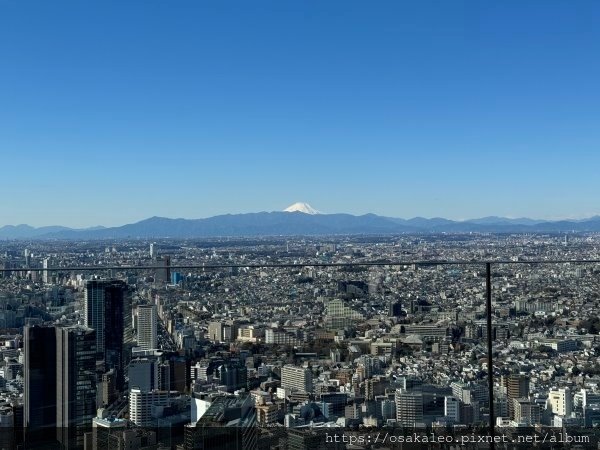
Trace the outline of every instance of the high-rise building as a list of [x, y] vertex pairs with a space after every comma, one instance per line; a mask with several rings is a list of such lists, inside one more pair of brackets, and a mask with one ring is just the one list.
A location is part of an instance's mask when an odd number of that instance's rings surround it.
[[389, 313], [388, 313], [390, 317], [401, 317], [403, 314], [402, 305], [401, 301], [397, 300], [397, 301], [392, 300], [389, 305]]
[[94, 329], [78, 326], [56, 329], [56, 386], [57, 406], [56, 410], [57, 438], [62, 445], [67, 447], [83, 445], [84, 433], [91, 423], [96, 414], [96, 335]]
[[116, 438], [114, 436], [127, 429], [127, 421], [124, 419], [120, 419], [110, 416], [109, 415], [107, 410], [101, 408], [98, 411], [98, 416], [93, 419], [92, 426], [92, 432], [88, 432], [92, 440], [91, 447], [95, 450], [109, 450], [117, 448], [112, 441]]
[[307, 393], [311, 393], [313, 389], [312, 371], [309, 368], [299, 367], [291, 365], [282, 366], [281, 373], [281, 388]]
[[527, 398], [529, 395], [529, 379], [526, 375], [512, 374], [502, 380], [503, 381], [507, 391], [509, 417], [514, 420], [515, 416], [515, 409], [514, 400], [522, 398]]
[[548, 399], [550, 403], [553, 414], [561, 416], [570, 416], [572, 412], [573, 408], [573, 397], [571, 392], [569, 388], [563, 388], [556, 390], [550, 390]]
[[[51, 272], [47, 270], [43, 270], [42, 275], [42, 280], [44, 284], [48, 284], [52, 282], [52, 279]], [[51, 266], [51, 262], [50, 258], [46, 258], [44, 259], [43, 260], [43, 269], [47, 269]]]
[[399, 424], [405, 426], [414, 426], [423, 422], [423, 392], [413, 392], [402, 390], [396, 392], [395, 400], [396, 402], [396, 419]]
[[383, 421], [387, 423], [387, 420], [396, 420], [396, 406], [394, 401], [386, 398], [382, 400], [380, 405], [381, 411], [380, 415]]
[[171, 275], [170, 262], [171, 264], [170, 256], [164, 255], [156, 258], [156, 265], [157, 267], [155, 275], [155, 281], [161, 283], [170, 283], [171, 279]]
[[157, 323], [158, 319], [156, 305], [139, 305], [138, 308], [137, 333], [137, 342], [139, 347], [143, 349], [149, 350], [158, 348], [157, 335]]
[[104, 371], [114, 369], [116, 374], [116, 384], [117, 390], [122, 390], [124, 385], [124, 368], [126, 357], [126, 336], [130, 328], [130, 299], [127, 284], [120, 280], [91, 280], [86, 283], [85, 294], [84, 325], [96, 331], [96, 347], [98, 354], [98, 359], [104, 361]]
[[221, 322], [216, 321], [214, 322], [210, 322], [208, 326], [208, 330], [209, 340], [216, 342], [223, 342], [224, 333], [224, 329], [225, 325]]
[[584, 408], [589, 405], [600, 405], [600, 393], [593, 391], [589, 389], [582, 389], [574, 395], [574, 399], [573, 404], [578, 408]]
[[115, 369], [112, 369], [107, 372], [103, 373], [101, 379], [101, 383], [99, 384], [99, 388], [101, 400], [101, 405], [106, 406], [111, 405], [118, 398], [117, 389], [117, 375]]
[[155, 243], [150, 243], [149, 250], [150, 257], [153, 258], [155, 257], [157, 253], [156, 252], [156, 247]]
[[158, 411], [161, 409], [169, 406], [169, 392], [156, 390], [150, 391], [144, 391], [134, 386], [129, 393], [129, 408], [130, 420], [136, 425], [142, 427], [149, 427], [157, 424]]
[[173, 391], [184, 392], [189, 385], [190, 380], [189, 377], [189, 369], [187, 361], [184, 357], [172, 357], [160, 367], [161, 371], [168, 371], [168, 377], [169, 383], [167, 388]]
[[450, 396], [446, 396], [444, 400], [444, 416], [449, 419], [457, 423], [460, 421], [460, 401], [455, 397]]
[[209, 449], [221, 450], [236, 449], [253, 450], [257, 448], [256, 411], [254, 401], [251, 395], [243, 394], [239, 396], [226, 396], [216, 397], [197, 422], [187, 425], [185, 429], [184, 450], [203, 449]]
[[159, 362], [157, 359], [141, 358], [131, 360], [128, 368], [129, 386], [136, 387], [143, 391], [149, 391], [159, 389]]
[[226, 386], [227, 391], [230, 392], [247, 387], [247, 368], [242, 364], [229, 362], [218, 367], [215, 373], [221, 385]]
[[541, 423], [541, 410], [540, 405], [531, 400], [527, 398], [523, 398], [519, 399], [513, 399], [514, 407], [514, 421], [520, 424], [525, 425], [535, 425]]
[[56, 345], [56, 327], [26, 326], [23, 333], [24, 337], [24, 424], [27, 440], [35, 442], [39, 439], [50, 438], [53, 442], [56, 437], [56, 409], [57, 405], [56, 378], [57, 374], [56, 365], [57, 358]]

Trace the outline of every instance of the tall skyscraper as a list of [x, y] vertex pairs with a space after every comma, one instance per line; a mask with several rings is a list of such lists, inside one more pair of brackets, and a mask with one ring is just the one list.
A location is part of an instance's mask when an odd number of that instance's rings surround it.
[[91, 280], [86, 282], [85, 290], [84, 319], [85, 326], [96, 330], [96, 349], [99, 354], [104, 354], [105, 320], [105, 280]]
[[138, 305], [138, 319], [137, 324], [138, 346], [144, 349], [155, 349], [158, 347], [157, 338], [157, 321], [158, 321], [156, 305]]
[[56, 379], [57, 372], [56, 367], [56, 327], [26, 326], [23, 333], [24, 337], [24, 425], [26, 433], [26, 439], [33, 444], [40, 439], [44, 440], [50, 438], [54, 441], [56, 437], [56, 408], [57, 404]]
[[[47, 270], [43, 270], [42, 275], [42, 280], [44, 284], [47, 284], [51, 283], [52, 279], [51, 272]], [[43, 269], [47, 269], [51, 267], [51, 263], [50, 258], [45, 258], [43, 261]]]
[[120, 280], [91, 280], [86, 283], [85, 290], [85, 309], [84, 322], [86, 326], [96, 331], [96, 348], [98, 353], [97, 357], [104, 362], [104, 371], [108, 373], [112, 368], [116, 371], [117, 390], [123, 389], [124, 381], [125, 349], [126, 334], [131, 322], [129, 319], [131, 306], [127, 284]]
[[57, 356], [56, 361], [56, 386], [57, 406], [56, 410], [57, 438], [64, 447], [83, 446], [84, 433], [96, 415], [96, 334], [93, 329], [79, 326], [64, 328], [57, 328], [56, 333]]
[[156, 282], [164, 283], [168, 283], [171, 281], [170, 256], [164, 255], [156, 258], [156, 265], [160, 267], [156, 270], [155, 277]]
[[415, 425], [423, 422], [423, 410], [424, 404], [422, 392], [413, 392], [402, 390], [398, 390], [395, 397], [396, 403], [396, 418], [399, 425], [408, 426], [415, 426]]
[[515, 401], [519, 399], [529, 397], [529, 378], [525, 375], [511, 374], [503, 380], [507, 390], [509, 418], [514, 419], [515, 417]]

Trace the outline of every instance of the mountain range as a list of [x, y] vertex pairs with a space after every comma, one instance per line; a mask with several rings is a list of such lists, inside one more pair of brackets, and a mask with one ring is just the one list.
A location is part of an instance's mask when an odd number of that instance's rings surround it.
[[320, 235], [349, 234], [449, 233], [554, 233], [577, 232], [600, 232], [600, 216], [595, 216], [588, 219], [551, 221], [522, 218], [514, 219], [494, 216], [477, 219], [458, 221], [441, 218], [422, 218], [402, 219], [369, 214], [357, 216], [349, 214], [323, 214], [304, 203], [297, 203], [281, 212], [266, 212], [220, 215], [202, 219], [193, 219], [153, 217], [135, 223], [114, 227], [95, 227], [83, 229], [76, 229], [60, 226], [48, 226], [35, 228], [28, 225], [6, 226], [0, 227], [0, 239], [54, 239], [77, 240], [138, 238], [191, 238], [231, 236]]

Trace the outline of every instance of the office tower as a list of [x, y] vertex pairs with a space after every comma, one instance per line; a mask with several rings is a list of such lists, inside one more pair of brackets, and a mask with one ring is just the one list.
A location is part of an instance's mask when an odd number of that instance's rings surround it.
[[600, 427], [600, 403], [594, 403], [584, 407], [583, 412], [584, 426], [588, 428], [596, 428]]
[[389, 305], [389, 316], [392, 317], [400, 317], [403, 315], [402, 308], [402, 304], [400, 301], [396, 301], [392, 300]]
[[157, 424], [157, 416], [160, 416], [160, 409], [169, 406], [169, 392], [156, 390], [150, 391], [144, 391], [134, 386], [129, 393], [129, 408], [130, 420], [136, 425], [141, 427], [148, 426], [153, 426]]
[[91, 448], [95, 450], [109, 450], [119, 448], [113, 444], [115, 437], [127, 428], [127, 420], [111, 417], [106, 409], [102, 408], [98, 410], [98, 415], [93, 419], [92, 426], [92, 432], [89, 432], [86, 438], [90, 435], [92, 441], [90, 446], [86, 445], [85, 448]]
[[591, 391], [590, 389], [581, 389], [574, 397], [574, 401], [578, 408], [584, 408], [589, 405], [600, 405], [600, 393]]
[[540, 405], [532, 401], [527, 398], [522, 398], [513, 400], [514, 406], [514, 421], [518, 423], [524, 425], [535, 425], [541, 423], [541, 410]]
[[291, 365], [287, 365], [281, 368], [281, 388], [307, 393], [311, 393], [313, 389], [312, 374], [311, 370], [308, 368], [299, 367]]
[[422, 392], [411, 392], [403, 390], [397, 391], [395, 396], [396, 406], [396, 419], [399, 425], [406, 426], [414, 426], [423, 422], [423, 396]]
[[384, 399], [381, 403], [381, 417], [384, 422], [387, 422], [387, 420], [396, 420], [396, 406], [394, 401], [389, 399]]
[[155, 243], [151, 243], [150, 246], [149, 253], [151, 258], [154, 258], [156, 255], [156, 248]]
[[458, 423], [460, 420], [460, 402], [457, 398], [450, 396], [446, 396], [444, 400], [444, 416], [454, 422]]
[[238, 324], [232, 321], [224, 322], [220, 322], [216, 321], [209, 323], [208, 331], [209, 339], [214, 342], [230, 342], [236, 339], [238, 335]]
[[210, 322], [208, 327], [208, 331], [209, 339], [213, 342], [223, 342], [224, 330], [224, 323], [220, 322]]
[[62, 445], [66, 447], [83, 445], [84, 433], [91, 423], [96, 414], [96, 337], [94, 329], [78, 326], [64, 328], [57, 328], [56, 333], [56, 386], [57, 406], [56, 410], [57, 438]]
[[155, 281], [161, 283], [168, 283], [171, 281], [170, 258], [168, 255], [164, 255], [156, 258], [156, 265], [157, 267], [155, 277]]
[[30, 268], [31, 266], [31, 253], [29, 249], [25, 249], [24, 251], [25, 265], [26, 268]]
[[[50, 271], [47, 270], [43, 270], [42, 275], [42, 280], [44, 284], [47, 284], [51, 283], [52, 279]], [[43, 261], [43, 269], [47, 269], [51, 266], [51, 262], [50, 258], [45, 258]]]
[[101, 382], [99, 386], [99, 390], [101, 395], [100, 401], [103, 406], [108, 406], [118, 399], [117, 386], [117, 375], [115, 369], [112, 369], [107, 372], [103, 374], [102, 373]]
[[57, 401], [56, 382], [57, 371], [56, 366], [57, 357], [56, 340], [56, 327], [26, 326], [23, 333], [24, 337], [24, 424], [26, 431], [26, 439], [31, 442], [35, 442], [39, 439], [55, 441], [56, 435], [56, 405]]
[[185, 358], [181, 357], [174, 357], [163, 364], [164, 369], [168, 369], [170, 390], [181, 392], [184, 392], [190, 384], [189, 373], [190, 375], [188, 364]]
[[503, 381], [507, 391], [509, 417], [514, 420], [514, 413], [515, 409], [514, 400], [522, 398], [527, 398], [529, 395], [529, 378], [525, 375], [512, 374], [507, 377], [505, 377]]
[[157, 337], [157, 323], [158, 319], [157, 314], [157, 310], [155, 305], [139, 305], [138, 308], [137, 335], [137, 339], [138, 347], [149, 350], [158, 348]]
[[159, 361], [155, 359], [143, 358], [133, 359], [130, 363], [128, 367], [129, 386], [138, 388], [143, 391], [150, 391], [159, 389]]
[[187, 425], [184, 432], [184, 450], [203, 449], [225, 450], [236, 449], [253, 450], [257, 448], [256, 412], [253, 398], [246, 393], [239, 396], [220, 396], [215, 398], [207, 409], [197, 422]]
[[179, 272], [172, 272], [171, 275], [171, 284], [174, 285], [179, 285], [184, 279], [184, 275]]
[[91, 280], [86, 283], [85, 294], [84, 325], [96, 331], [96, 347], [98, 354], [98, 359], [104, 361], [104, 371], [114, 369], [116, 373], [116, 390], [122, 390], [124, 385], [125, 345], [127, 330], [129, 330], [130, 300], [127, 284], [120, 280]]
[[239, 363], [233, 363], [229, 362], [218, 367], [215, 373], [216, 377], [221, 385], [225, 386], [228, 392], [230, 392], [247, 387], [247, 368], [243, 365]]
[[561, 416], [570, 416], [572, 412], [573, 408], [573, 397], [569, 388], [563, 388], [556, 390], [550, 390], [549, 395], [549, 401], [552, 409], [552, 413]]

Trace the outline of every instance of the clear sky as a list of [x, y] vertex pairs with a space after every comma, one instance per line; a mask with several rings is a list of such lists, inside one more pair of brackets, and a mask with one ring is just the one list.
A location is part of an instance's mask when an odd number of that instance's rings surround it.
[[124, 224], [152, 216], [199, 218], [224, 213], [279, 210], [301, 200], [324, 212], [374, 213], [398, 217], [439, 216], [457, 219], [496, 215], [547, 218], [587, 216], [600, 213], [600, 2], [579, 0], [451, 1], [289, 1], [107, 0], [97, 1], [0, 0], [0, 224], [91, 226]]

